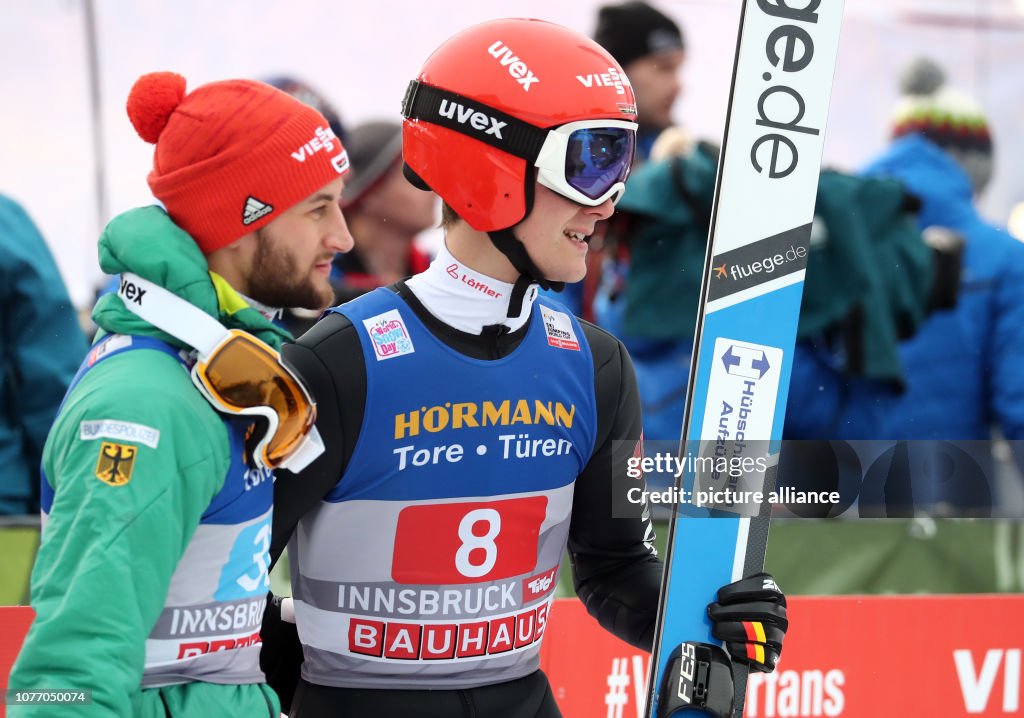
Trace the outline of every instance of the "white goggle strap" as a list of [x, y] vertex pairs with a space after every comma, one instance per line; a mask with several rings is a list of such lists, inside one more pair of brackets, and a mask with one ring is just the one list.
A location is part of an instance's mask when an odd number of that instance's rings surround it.
[[325, 446], [315, 424], [303, 439], [299, 448], [278, 465], [281, 468], [297, 474], [308, 466], [325, 451]]
[[[201, 359], [205, 361], [221, 342], [231, 335], [229, 331], [213, 317], [164, 288], [132, 273], [121, 273], [118, 294], [127, 308], [144, 320], [197, 350]], [[306, 436], [297, 450], [278, 466], [294, 472], [299, 472], [324, 452], [326, 448], [315, 426]], [[271, 409], [255, 407], [242, 413], [258, 414], [267, 418], [271, 429], [276, 428], [277, 416]], [[201, 382], [195, 382], [197, 387], [212, 404], [219, 405], [218, 401], [206, 391]], [[269, 440], [273, 432], [268, 430], [257, 447], [256, 454], [260, 456], [263, 445]]]
[[121, 273], [118, 294], [127, 309], [149, 323], [197, 350], [201, 359], [206, 360], [217, 346], [229, 336], [229, 331], [215, 318], [164, 288], [132, 273]]

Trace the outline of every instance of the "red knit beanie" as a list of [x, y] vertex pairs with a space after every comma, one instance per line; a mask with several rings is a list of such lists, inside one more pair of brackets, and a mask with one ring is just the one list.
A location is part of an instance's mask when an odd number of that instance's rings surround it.
[[135, 130], [146, 141], [156, 145], [153, 168], [148, 177], [149, 186], [174, 221], [192, 236], [206, 255], [263, 226], [348, 170], [348, 156], [326, 119], [320, 113], [283, 92], [261, 82], [246, 80], [229, 80], [206, 84], [186, 94], [186, 79], [174, 73], [160, 72], [140, 76], [128, 96], [127, 111]]

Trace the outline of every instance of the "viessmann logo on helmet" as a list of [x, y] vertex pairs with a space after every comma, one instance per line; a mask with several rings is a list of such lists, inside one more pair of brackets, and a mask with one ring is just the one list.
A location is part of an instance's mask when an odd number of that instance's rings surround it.
[[618, 94], [625, 94], [625, 88], [631, 85], [626, 75], [615, 68], [609, 67], [607, 73], [603, 73], [582, 75], [577, 75], [576, 78], [581, 84], [588, 88], [597, 87], [615, 87]]
[[505, 45], [500, 39], [488, 47], [488, 53], [499, 61], [501, 65], [507, 68], [509, 73], [522, 86], [524, 91], [528, 92], [532, 84], [539, 82], [538, 78], [531, 72], [526, 64]]

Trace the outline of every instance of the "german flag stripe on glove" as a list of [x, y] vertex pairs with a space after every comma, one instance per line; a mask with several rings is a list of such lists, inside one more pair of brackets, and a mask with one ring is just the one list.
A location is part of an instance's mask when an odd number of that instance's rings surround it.
[[763, 672], [770, 672], [774, 669], [780, 653], [771, 646], [757, 643], [748, 643], [726, 642], [725, 647], [733, 661], [748, 665], [751, 669]]
[[713, 624], [712, 629], [714, 638], [724, 642], [742, 642], [759, 643], [771, 646], [776, 650], [780, 651], [785, 633], [785, 629], [780, 626], [760, 621], [740, 620], [742, 621], [720, 621]]
[[758, 621], [748, 621], [743, 623], [744, 628], [749, 642], [765, 643], [766, 641], [764, 628], [762, 623]]

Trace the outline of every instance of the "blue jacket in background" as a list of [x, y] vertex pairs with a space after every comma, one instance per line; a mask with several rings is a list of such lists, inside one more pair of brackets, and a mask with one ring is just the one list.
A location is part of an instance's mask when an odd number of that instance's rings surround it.
[[38, 511], [39, 467], [43, 445], [62, 398], [88, 347], [66, 289], [47, 245], [27, 214], [17, 203], [0, 194], [0, 354], [3, 372], [0, 395], [0, 515], [33, 513]]
[[[809, 379], [803, 390], [819, 394], [816, 416], [792, 413], [800, 403], [791, 394], [786, 433], [810, 439], [815, 423], [825, 438], [931, 439], [980, 440], [990, 438], [992, 425], [998, 424], [1008, 439], [1024, 439], [1024, 244], [982, 220], [972, 202], [972, 188], [967, 175], [949, 155], [921, 136], [911, 135], [896, 141], [865, 169], [865, 174], [895, 178], [922, 200], [921, 228], [936, 225], [951, 228], [964, 236], [965, 244], [959, 299], [955, 310], [933, 312], [913, 338], [902, 343], [900, 352], [906, 379], [906, 391], [901, 396], [885, 396], [840, 382], [828, 370], [824, 359], [806, 351], [797, 354], [794, 377], [800, 374]], [[828, 408], [837, 412], [830, 421]]]

